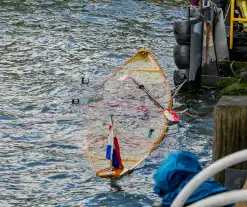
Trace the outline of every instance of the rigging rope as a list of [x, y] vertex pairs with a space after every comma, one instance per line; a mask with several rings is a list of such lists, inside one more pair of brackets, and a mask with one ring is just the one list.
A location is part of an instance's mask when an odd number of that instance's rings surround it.
[[171, 98], [172, 100], [175, 96], [186, 82], [188, 81], [186, 80], [184, 80], [184, 82], [178, 86], [174, 92], [173, 96]]

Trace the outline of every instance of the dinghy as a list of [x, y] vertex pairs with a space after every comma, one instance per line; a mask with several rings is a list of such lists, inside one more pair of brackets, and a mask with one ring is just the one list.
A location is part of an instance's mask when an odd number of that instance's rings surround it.
[[95, 100], [89, 103], [88, 108], [88, 116], [84, 128], [84, 154], [89, 160], [98, 177], [105, 178], [109, 178], [120, 177], [131, 172], [137, 167], [154, 151], [164, 138], [168, 125], [168, 121], [173, 121], [174, 116], [170, 111], [172, 105], [171, 90], [170, 92], [169, 82], [160, 66], [150, 51], [143, 48], [128, 60], [111, 75], [103, 84], [102, 89]]

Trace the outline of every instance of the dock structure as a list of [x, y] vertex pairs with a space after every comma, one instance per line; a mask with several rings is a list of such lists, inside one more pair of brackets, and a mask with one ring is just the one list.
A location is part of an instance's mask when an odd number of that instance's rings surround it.
[[[214, 116], [214, 126], [213, 147], [212, 152], [213, 150], [213, 156], [212, 158], [213, 162], [217, 160], [235, 152], [243, 149], [247, 149], [247, 96], [223, 96], [219, 101], [215, 107]], [[223, 184], [225, 184], [227, 176], [226, 175], [226, 171], [216, 174], [214, 178]], [[247, 169], [247, 161], [233, 166], [231, 170], [235, 173], [236, 169], [243, 171]], [[245, 179], [242, 179], [240, 184], [239, 188], [241, 188], [244, 183]], [[247, 174], [247, 170], [242, 174]]]
[[[177, 44], [174, 47], [174, 62], [177, 67], [173, 73], [174, 84], [178, 86], [186, 80], [186, 83], [181, 87], [187, 91], [198, 91], [200, 88], [205, 86], [216, 87], [218, 82], [222, 80], [226, 80], [230, 77], [236, 77], [235, 73], [237, 68], [233, 68], [232, 66], [235, 61], [246, 62], [247, 58], [247, 0], [218, 0], [206, 1], [200, 0], [200, 4], [197, 5], [198, 1], [191, 1], [191, 5], [186, 8], [186, 20], [174, 21], [174, 36]], [[222, 68], [222, 63], [229, 63], [227, 67]]]

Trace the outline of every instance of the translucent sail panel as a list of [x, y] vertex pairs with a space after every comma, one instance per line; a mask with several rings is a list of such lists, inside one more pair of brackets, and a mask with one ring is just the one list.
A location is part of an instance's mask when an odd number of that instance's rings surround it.
[[131, 70], [159, 70], [160, 68], [158, 64], [151, 54], [145, 51], [141, 52], [140, 52], [135, 56], [126, 62], [121, 68], [123, 68]]
[[[167, 109], [171, 96], [169, 86], [167, 81], [161, 72], [135, 72], [123, 69], [116, 73], [112, 78], [105, 82], [99, 96], [101, 98], [89, 103], [88, 116], [84, 129], [86, 141], [86, 154], [91, 160], [93, 165], [96, 170], [102, 169], [110, 166], [109, 161], [105, 159], [106, 148], [109, 134], [108, 127], [110, 123], [110, 115], [113, 115], [113, 123], [114, 130], [119, 142], [122, 160], [125, 168], [131, 168], [149, 152], [165, 130], [165, 118], [160, 108], [157, 107], [149, 98], [145, 92], [137, 86], [137, 84], [130, 78], [133, 78], [140, 84], [144, 86], [147, 91], [161, 104]], [[154, 130], [151, 136], [147, 136], [150, 129]], [[142, 62], [143, 65], [138, 67], [144, 68], [145, 62]]]

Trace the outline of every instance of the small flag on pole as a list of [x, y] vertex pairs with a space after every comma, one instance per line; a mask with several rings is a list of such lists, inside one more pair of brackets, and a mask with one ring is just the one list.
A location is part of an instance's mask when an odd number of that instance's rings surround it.
[[113, 132], [113, 130], [112, 125], [109, 125], [108, 128], [109, 132], [108, 137], [108, 143], [106, 149], [106, 159], [111, 160], [112, 155], [113, 151], [113, 135], [114, 137]]
[[114, 134], [113, 125], [112, 116], [111, 119], [111, 125], [108, 126], [109, 133], [108, 136], [108, 143], [106, 149], [106, 159], [111, 160], [112, 160], [112, 167], [117, 168], [123, 169], [124, 167], [122, 163], [120, 152], [120, 149], [117, 138]]

